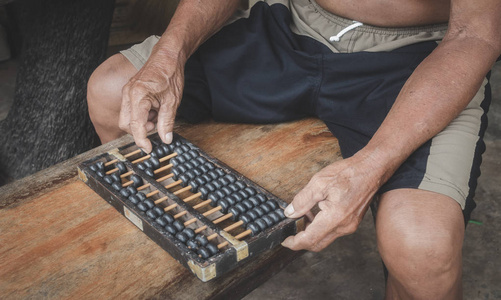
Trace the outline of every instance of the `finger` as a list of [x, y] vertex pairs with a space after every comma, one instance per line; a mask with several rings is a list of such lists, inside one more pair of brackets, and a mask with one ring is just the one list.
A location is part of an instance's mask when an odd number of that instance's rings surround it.
[[339, 236], [333, 229], [331, 223], [332, 222], [331, 217], [328, 213], [320, 212], [309, 226], [305, 230], [293, 236], [288, 237], [282, 244], [283, 246], [291, 249], [292, 250], [301, 250], [320, 251], [326, 247]]
[[304, 215], [311, 210], [312, 207], [318, 202], [324, 200], [324, 198], [321, 193], [319, 193], [316, 189], [309, 187], [312, 186], [311, 181], [307, 186], [300, 191], [294, 198], [292, 202], [288, 205], [284, 211], [285, 215], [290, 218], [298, 218]]
[[132, 133], [130, 131], [131, 107], [130, 106], [130, 98], [128, 93], [129, 91], [128, 85], [125, 85], [122, 91], [122, 99], [120, 112], [119, 117], [119, 128], [128, 133]]
[[158, 133], [160, 137], [164, 143], [169, 144], [172, 142], [173, 134], [173, 130], [175, 118], [176, 113], [177, 105], [175, 105], [175, 101], [165, 101], [167, 102], [162, 104], [158, 112], [158, 120], [157, 127]]
[[131, 108], [131, 117], [130, 126], [131, 132], [138, 147], [142, 148], [146, 153], [150, 153], [152, 149], [151, 143], [147, 137], [147, 125], [149, 112], [151, 108], [151, 103], [146, 97], [142, 97], [138, 102], [132, 103]]

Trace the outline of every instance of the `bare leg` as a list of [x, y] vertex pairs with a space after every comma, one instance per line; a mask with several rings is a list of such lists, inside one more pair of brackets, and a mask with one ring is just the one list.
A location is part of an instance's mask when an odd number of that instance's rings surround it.
[[462, 268], [462, 246], [464, 235], [464, 223], [461, 209], [458, 203], [449, 197], [432, 192], [410, 189], [401, 189], [388, 192], [382, 196], [379, 204], [376, 225], [378, 240], [378, 246], [381, 256], [389, 271], [386, 293], [386, 299], [462, 299], [462, 286], [461, 282]]
[[129, 80], [133, 76], [137, 73], [137, 69], [121, 54], [116, 54], [107, 60], [94, 71], [89, 80], [87, 91], [87, 99], [89, 110], [91, 120], [102, 143], [106, 143], [119, 137], [125, 134], [118, 126], [119, 116], [122, 98], [122, 88]]

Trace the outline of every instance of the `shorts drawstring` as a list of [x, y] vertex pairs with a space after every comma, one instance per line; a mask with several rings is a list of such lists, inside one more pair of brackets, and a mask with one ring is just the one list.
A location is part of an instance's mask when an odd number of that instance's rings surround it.
[[334, 42], [339, 42], [341, 37], [348, 32], [358, 27], [363, 25], [363, 23], [357, 21], [353, 21], [353, 23], [342, 30], [336, 35], [329, 38], [329, 41]]

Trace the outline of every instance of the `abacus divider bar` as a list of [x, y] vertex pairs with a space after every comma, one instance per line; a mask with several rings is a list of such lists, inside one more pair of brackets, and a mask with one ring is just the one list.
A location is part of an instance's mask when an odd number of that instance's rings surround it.
[[244, 222], [240, 220], [240, 221], [237, 222], [231, 225], [230, 225], [223, 229], [223, 230], [228, 232], [244, 224]]
[[167, 169], [172, 167], [174, 165], [170, 164], [167, 164], [169, 165], [166, 165], [155, 170], [154, 169], [154, 174], [160, 173], [161, 172]]
[[174, 153], [172, 153], [169, 155], [163, 157], [158, 160], [161, 162], [162, 162], [174, 157], [178, 155], [177, 154], [175, 151]]

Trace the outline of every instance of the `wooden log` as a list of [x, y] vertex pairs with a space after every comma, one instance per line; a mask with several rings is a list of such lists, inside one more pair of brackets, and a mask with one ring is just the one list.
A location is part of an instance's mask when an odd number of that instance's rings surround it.
[[[130, 135], [4, 187], [0, 188], [0, 298], [157, 298], [180, 299], [234, 299], [242, 297], [280, 270], [301, 253], [277, 247], [261, 255], [222, 277], [204, 284], [177, 262], [83, 183], [76, 179], [76, 165], [103, 152], [131, 142]], [[239, 125], [210, 123], [193, 126], [178, 127], [176, 131], [192, 142], [281, 198], [289, 202], [317, 170], [340, 158], [337, 141], [320, 121], [309, 119], [298, 122], [276, 125]]]

